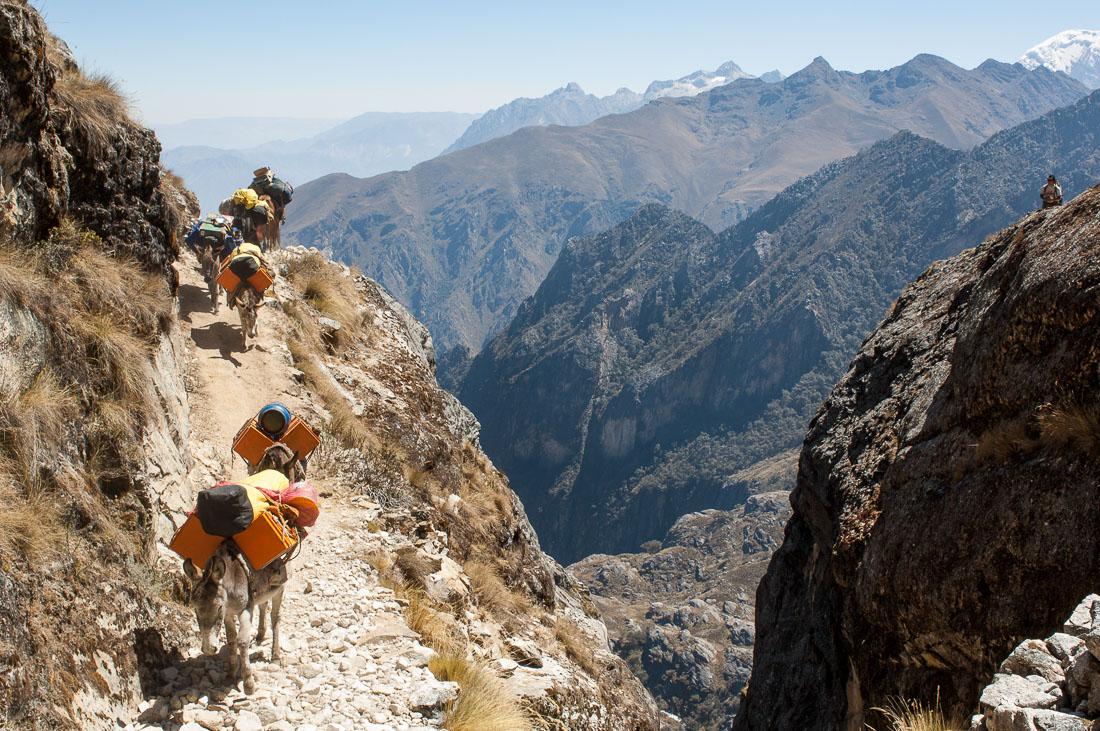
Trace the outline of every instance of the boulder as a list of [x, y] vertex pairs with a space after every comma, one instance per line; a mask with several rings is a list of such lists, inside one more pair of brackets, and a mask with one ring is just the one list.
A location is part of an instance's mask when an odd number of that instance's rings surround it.
[[1055, 708], [1061, 696], [1061, 692], [1055, 695], [1044, 689], [1050, 685], [1045, 679], [1040, 682], [1016, 675], [999, 674], [994, 677], [994, 682], [983, 690], [979, 703], [982, 710], [988, 712], [997, 708], [1009, 706], [1018, 708], [1047, 709]]
[[414, 689], [410, 697], [410, 708], [415, 712], [430, 716], [441, 710], [450, 702], [457, 698], [459, 690], [459, 684], [451, 681], [440, 681], [433, 679], [427, 679]]
[[1084, 647], [1084, 642], [1079, 638], [1072, 635], [1059, 632], [1046, 639], [1047, 650], [1062, 664], [1063, 668], [1067, 667], [1068, 663], [1074, 658], [1080, 649]]
[[1009, 673], [1022, 676], [1033, 675], [1039, 675], [1051, 682], [1062, 682], [1065, 678], [1065, 673], [1060, 662], [1048, 650], [1045, 642], [1038, 640], [1025, 640], [1018, 645], [1000, 667], [1000, 673]]
[[1049, 710], [1022, 709], [1009, 706], [1001, 706], [985, 716], [987, 731], [1091, 731], [1093, 725], [1084, 718], [1072, 714]]
[[543, 663], [542, 652], [533, 641], [520, 639], [508, 638], [504, 640], [505, 647], [511, 657], [520, 665], [526, 667], [539, 668], [543, 667]]
[[1074, 609], [1070, 617], [1064, 624], [1064, 633], [1075, 636], [1082, 636], [1094, 628], [1093, 614], [1093, 609], [1097, 602], [1100, 602], [1100, 595], [1094, 594], [1090, 594]]

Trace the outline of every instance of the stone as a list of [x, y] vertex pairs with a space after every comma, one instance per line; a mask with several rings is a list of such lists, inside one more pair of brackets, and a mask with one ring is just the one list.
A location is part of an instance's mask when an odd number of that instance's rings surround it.
[[1065, 673], [1059, 661], [1049, 652], [1045, 643], [1039, 640], [1028, 639], [1018, 645], [1000, 667], [1000, 672], [1024, 676], [1035, 674], [1053, 682], [1062, 682], [1065, 677]]
[[1100, 629], [1094, 629], [1081, 635], [1081, 639], [1088, 650], [1095, 658], [1100, 659]]
[[1068, 634], [1059, 632], [1054, 634], [1046, 639], [1047, 650], [1066, 667], [1069, 662], [1085, 644], [1079, 637]]
[[980, 708], [987, 712], [999, 707], [1008, 706], [1021, 708], [1044, 709], [1055, 708], [1061, 695], [1056, 696], [1042, 689], [1047, 684], [1044, 680], [1041, 685], [1030, 679], [1011, 674], [999, 674], [994, 676], [994, 682], [983, 690], [979, 702]]
[[535, 643], [529, 640], [511, 638], [504, 639], [504, 645], [510, 656], [520, 665], [527, 667], [539, 668], [543, 667], [542, 652]]
[[443, 709], [445, 705], [457, 697], [459, 689], [458, 683], [449, 681], [441, 681], [430, 679], [422, 682], [414, 689], [410, 697], [409, 704], [410, 709], [425, 715], [430, 715], [439, 710]]
[[1092, 724], [1085, 719], [1071, 714], [1050, 710], [1021, 709], [1009, 706], [1003, 706], [986, 715], [987, 731], [1091, 731]]
[[263, 724], [259, 716], [254, 712], [247, 710], [243, 710], [239, 712], [236, 723], [233, 727], [234, 731], [263, 731]]
[[1094, 594], [1089, 594], [1073, 611], [1070, 617], [1064, 625], [1063, 633], [1079, 637], [1094, 629], [1093, 613], [1093, 609], [1096, 602], [1100, 601], [1100, 595]]
[[1077, 686], [1090, 687], [1093, 676], [1100, 674], [1100, 663], [1087, 649], [1081, 648], [1078, 652], [1069, 662], [1067, 669], [1067, 677]]
[[499, 676], [505, 678], [510, 677], [519, 666], [516, 662], [508, 658], [499, 658], [492, 661], [488, 666]]

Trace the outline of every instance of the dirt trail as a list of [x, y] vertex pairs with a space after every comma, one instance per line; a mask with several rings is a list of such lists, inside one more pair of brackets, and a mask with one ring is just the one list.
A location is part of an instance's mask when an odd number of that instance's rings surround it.
[[[321, 517], [290, 566], [280, 630], [283, 653], [281, 664], [270, 663], [270, 632], [262, 645], [253, 644], [251, 654], [258, 689], [250, 697], [223, 675], [227, 667], [226, 648], [214, 659], [202, 656], [196, 633], [182, 650], [184, 660], [161, 671], [162, 688], [141, 704], [127, 731], [268, 730], [272, 731], [431, 730], [441, 726], [434, 713], [453, 684], [439, 684], [425, 665], [432, 652], [419, 643], [417, 634], [408, 628], [393, 592], [381, 586], [367, 560], [368, 554], [405, 544], [405, 536], [367, 529], [367, 523], [378, 518], [380, 508], [366, 499], [339, 491], [343, 497], [331, 497], [326, 475], [314, 468], [309, 477], [321, 493]], [[196, 489], [248, 473], [242, 460], [231, 456], [231, 441], [241, 424], [266, 403], [278, 400], [316, 424], [322, 418], [305, 389], [292, 378], [293, 366], [284, 342], [289, 322], [276, 305], [260, 309], [257, 338], [242, 348], [239, 316], [223, 304], [215, 315], [195, 258], [188, 253], [181, 262], [180, 326], [188, 352], [188, 387], [191, 409], [192, 482]]]
[[276, 307], [264, 306], [259, 311], [258, 337], [249, 341], [247, 349], [243, 347], [239, 315], [224, 304], [225, 293], [220, 291], [221, 305], [217, 314], [212, 313], [212, 304], [197, 262], [189, 253], [181, 260], [180, 323], [190, 354], [194, 357], [189, 389], [192, 409], [192, 431], [195, 441], [215, 445], [216, 452], [231, 470], [225, 477], [241, 477], [247, 473], [243, 461], [230, 455], [232, 439], [241, 425], [267, 403], [279, 400], [293, 411], [313, 411], [311, 404], [303, 400], [303, 390], [291, 377], [290, 357], [285, 345], [286, 319]]

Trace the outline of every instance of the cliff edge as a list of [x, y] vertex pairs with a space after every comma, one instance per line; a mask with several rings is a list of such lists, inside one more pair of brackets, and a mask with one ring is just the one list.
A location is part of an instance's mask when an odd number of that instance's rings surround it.
[[896, 696], [942, 702], [946, 712], [968, 713], [1000, 661], [1024, 638], [1048, 636], [1095, 585], [1100, 566], [1100, 512], [1095, 477], [1100, 438], [1096, 393], [1100, 376], [1100, 256], [1100, 189], [1097, 185], [1062, 208], [1032, 213], [970, 250], [932, 266], [903, 292], [813, 419], [801, 453], [791, 521], [758, 591], [753, 674], [735, 729], [862, 729], [876, 707]]

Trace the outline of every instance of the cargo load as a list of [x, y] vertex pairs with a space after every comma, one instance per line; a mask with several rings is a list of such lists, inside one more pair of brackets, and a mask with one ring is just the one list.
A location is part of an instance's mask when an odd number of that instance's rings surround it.
[[268, 511], [271, 504], [260, 490], [250, 485], [237, 483], [221, 483], [199, 493], [196, 499], [195, 513], [204, 532], [212, 536], [231, 537], [247, 529], [261, 513]]
[[[233, 260], [228, 260], [222, 267], [217, 279], [217, 283], [228, 292], [234, 292], [242, 281], [246, 281], [258, 294], [262, 295], [266, 289], [272, 285], [274, 281], [265, 269], [257, 263], [251, 274], [243, 278], [230, 266]], [[253, 261], [250, 257], [244, 261]]]
[[[267, 449], [276, 443], [276, 439], [270, 438], [256, 417], [245, 423], [234, 438], [233, 451], [254, 467], [261, 461]], [[293, 417], [284, 431], [278, 439], [293, 451], [295, 456], [299, 461], [307, 459], [320, 444], [320, 438], [312, 428], [298, 417]]]
[[297, 483], [292, 486], [283, 474], [275, 470], [266, 470], [234, 482], [223, 482], [198, 494], [195, 508], [174, 536], [169, 547], [183, 558], [190, 559], [196, 566], [204, 567], [221, 543], [229, 537], [235, 542], [253, 570], [262, 569], [275, 560], [288, 554], [305, 536], [305, 531], [299, 528], [314, 525], [319, 513], [316, 490], [308, 483]]

